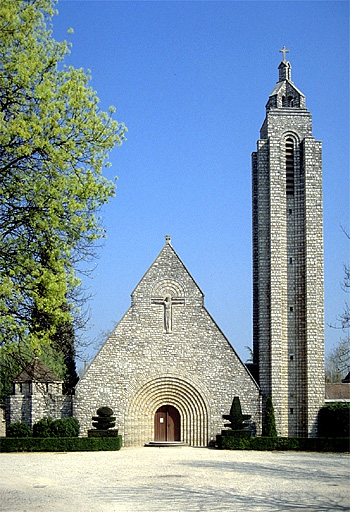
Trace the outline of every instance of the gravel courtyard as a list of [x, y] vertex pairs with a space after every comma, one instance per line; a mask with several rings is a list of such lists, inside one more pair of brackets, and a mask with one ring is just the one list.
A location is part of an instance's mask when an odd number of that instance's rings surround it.
[[210, 449], [184, 447], [180, 448], [123, 448], [120, 452], [32, 453], [1, 454], [0, 502], [2, 511], [25, 512], [81, 512], [170, 511], [179, 512], [196, 511], [267, 512], [302, 511], [309, 512], [350, 511], [350, 458], [348, 454], [330, 454], [286, 452], [221, 451]]

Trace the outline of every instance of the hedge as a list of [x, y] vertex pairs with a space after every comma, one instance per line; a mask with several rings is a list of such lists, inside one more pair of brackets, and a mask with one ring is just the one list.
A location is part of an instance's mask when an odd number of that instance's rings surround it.
[[86, 437], [76, 438], [72, 437], [52, 438], [0, 438], [0, 452], [52, 452], [85, 451], [109, 451], [120, 450], [122, 443], [122, 435], [117, 437], [111, 438], [90, 438]]
[[217, 435], [217, 446], [219, 449], [236, 450], [250, 450], [267, 451], [278, 450], [289, 451], [287, 450], [302, 451], [329, 452], [346, 452], [350, 451], [350, 437], [338, 438], [287, 438], [281, 437], [277, 438], [265, 437], [253, 437], [249, 439], [245, 439], [228, 436]]
[[327, 403], [320, 409], [318, 417], [318, 431], [320, 436], [325, 437], [344, 437], [349, 436], [350, 430], [350, 403], [339, 402], [337, 403]]

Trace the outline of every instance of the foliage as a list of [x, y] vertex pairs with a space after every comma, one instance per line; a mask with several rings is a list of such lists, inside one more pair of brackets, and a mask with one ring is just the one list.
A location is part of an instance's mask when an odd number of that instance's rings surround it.
[[243, 415], [241, 408], [240, 400], [237, 395], [233, 400], [229, 415], [223, 415], [223, 418], [229, 421], [231, 423], [223, 425], [233, 430], [240, 430], [244, 429], [244, 422], [250, 419], [252, 417], [249, 415]]
[[276, 438], [268, 437], [261, 437], [241, 438], [230, 436], [217, 435], [216, 440], [217, 447], [220, 449], [235, 450], [257, 450], [262, 451], [281, 450], [286, 451], [290, 450], [297, 451], [328, 452], [347, 452], [349, 449], [349, 437], [339, 438], [284, 438], [280, 437]]
[[[28, 365], [35, 358], [35, 353], [28, 345], [21, 343], [16, 349], [9, 353], [5, 350], [0, 350], [0, 402], [3, 404], [7, 395], [11, 394], [12, 382]], [[42, 348], [42, 351], [40, 357], [41, 361], [60, 379], [67, 382], [69, 379], [67, 368], [64, 362], [64, 357], [61, 351], [57, 350], [52, 346], [47, 345]]]
[[76, 418], [70, 417], [62, 418], [54, 420], [51, 426], [51, 437], [79, 437], [80, 427], [79, 422]]
[[329, 403], [324, 405], [319, 412], [318, 421], [318, 432], [320, 436], [327, 437], [344, 437], [350, 435], [350, 404], [348, 403], [336, 402], [338, 403]]
[[108, 430], [99, 430], [95, 428], [94, 429], [88, 430], [88, 437], [117, 437], [118, 435], [118, 429]]
[[342, 337], [339, 341], [337, 345], [334, 346], [326, 356], [325, 367], [326, 381], [330, 383], [339, 383], [345, 377], [349, 370], [350, 364], [350, 340], [349, 333], [347, 333], [347, 336]]
[[6, 432], [6, 436], [12, 438], [21, 437], [25, 438], [26, 437], [32, 437], [32, 431], [31, 429], [26, 423], [22, 422], [17, 422], [11, 424], [7, 426]]
[[119, 450], [122, 446], [122, 436], [117, 437], [107, 438], [92, 438], [84, 437], [76, 438], [72, 437], [68, 438], [47, 438], [43, 439], [37, 438], [0, 438], [0, 452], [49, 452], [88, 451], [114, 451]]
[[268, 437], [276, 438], [277, 436], [277, 432], [275, 418], [274, 409], [271, 397], [268, 396], [266, 400], [265, 420], [263, 424], [262, 433], [263, 436]]
[[[345, 301], [343, 313], [338, 316], [335, 324], [329, 326], [341, 330], [343, 334], [338, 343], [326, 356], [325, 366], [326, 378], [327, 382], [340, 382], [348, 373], [350, 369], [350, 308], [349, 303]], [[344, 279], [342, 285], [342, 290], [346, 293], [350, 293], [350, 264], [344, 264]], [[344, 233], [349, 240], [350, 238], [349, 233], [342, 228]]]
[[102, 169], [108, 165], [108, 156], [113, 147], [122, 143], [126, 128], [111, 118], [115, 108], [108, 113], [99, 110], [97, 93], [89, 86], [90, 76], [83, 71], [64, 64], [64, 59], [70, 52], [68, 42], [55, 42], [49, 25], [54, 14], [54, 0], [3, 0], [0, 4], [0, 177], [2, 188], [0, 203], [0, 343], [6, 358], [23, 351], [24, 345], [39, 356], [43, 346], [48, 345], [63, 326], [71, 324], [75, 313], [74, 290], [81, 284], [76, 274], [80, 263], [94, 256], [94, 243], [105, 235], [98, 216], [99, 209], [114, 195], [115, 184], [102, 175]]
[[79, 422], [76, 418], [70, 417], [53, 420], [49, 417], [45, 417], [40, 420], [33, 425], [33, 436], [42, 438], [61, 437], [76, 437], [79, 435], [80, 427]]
[[52, 437], [52, 428], [53, 422], [52, 418], [48, 417], [45, 417], [40, 420], [33, 425], [33, 435], [34, 437], [47, 438]]
[[254, 358], [253, 349], [249, 346], [245, 346], [245, 347], [247, 350], [249, 355], [247, 359], [246, 358], [246, 363], [252, 363], [254, 362]]
[[97, 429], [106, 431], [111, 428], [115, 427], [115, 419], [117, 419], [111, 415], [113, 415], [113, 411], [111, 408], [107, 407], [100, 407], [97, 411], [97, 416], [93, 416], [92, 419], [92, 426]]
[[61, 360], [61, 364], [65, 370], [62, 380], [64, 381], [63, 392], [70, 392], [76, 385], [79, 379], [77, 372], [75, 359], [76, 351], [75, 334], [72, 321], [66, 321], [61, 323], [56, 327], [56, 331], [51, 340], [51, 346], [57, 358]]
[[104, 407], [100, 407], [97, 411], [98, 416], [103, 417], [109, 417], [113, 415], [113, 410], [110, 408], [106, 406], [102, 406]]

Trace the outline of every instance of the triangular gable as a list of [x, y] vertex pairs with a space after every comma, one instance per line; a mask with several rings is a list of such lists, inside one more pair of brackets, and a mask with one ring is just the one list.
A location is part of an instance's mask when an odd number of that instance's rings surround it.
[[[186, 292], [180, 288], [184, 286], [193, 288], [191, 295], [194, 295], [203, 301], [204, 295], [200, 288], [170, 243], [170, 237], [166, 237], [166, 243], [160, 252], [141, 279], [131, 294], [133, 304], [138, 296], [144, 297], [144, 286], [146, 284], [147, 294], [155, 296], [162, 291], [164, 295], [170, 290], [173, 297], [178, 297]], [[154, 283], [153, 290], [149, 290], [148, 283], [151, 278]], [[170, 276], [174, 277], [173, 281]]]

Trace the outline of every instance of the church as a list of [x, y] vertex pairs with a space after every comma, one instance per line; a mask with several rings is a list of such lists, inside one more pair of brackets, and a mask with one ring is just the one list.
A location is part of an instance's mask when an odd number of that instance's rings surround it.
[[[266, 117], [261, 128], [256, 150], [252, 155], [253, 257], [253, 364], [245, 365], [206, 308], [203, 293], [172, 246], [170, 235], [165, 237], [165, 244], [132, 293], [130, 307], [102, 347], [77, 385], [67, 414], [67, 401], [51, 393], [51, 400], [56, 402], [56, 416], [72, 415], [80, 421], [82, 436], [91, 428], [91, 418], [102, 405], [113, 409], [117, 426], [126, 446], [144, 445], [152, 441], [181, 441], [193, 446], [208, 446], [224, 426], [223, 415], [228, 414], [234, 397], [239, 396], [243, 414], [251, 415], [251, 422], [257, 435], [261, 435], [264, 419], [266, 398], [270, 396], [274, 404], [278, 434], [282, 436], [317, 436], [317, 414], [325, 399], [324, 376], [323, 261], [321, 143], [312, 137], [312, 118], [305, 105], [305, 97], [292, 82], [290, 62], [286, 58], [287, 49], [283, 47], [278, 79], [266, 103]], [[10, 422], [20, 421], [26, 407], [33, 407], [33, 397], [28, 396], [35, 387], [18, 386], [8, 400], [8, 417]], [[40, 419], [32, 408], [29, 422]]]

